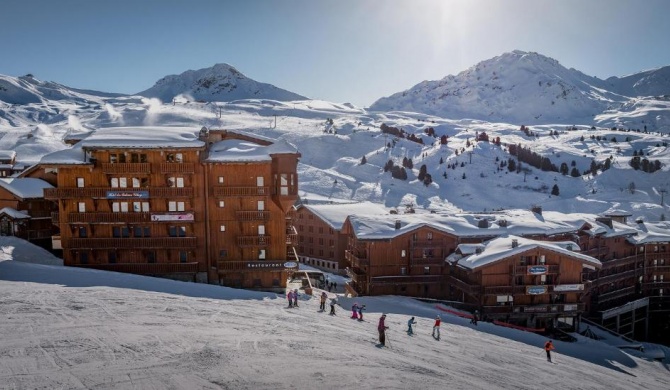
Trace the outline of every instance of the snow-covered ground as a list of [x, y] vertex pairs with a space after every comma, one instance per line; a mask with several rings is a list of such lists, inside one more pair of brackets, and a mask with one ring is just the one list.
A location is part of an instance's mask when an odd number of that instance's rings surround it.
[[[55, 388], [138, 389], [190, 388], [223, 389], [393, 388], [450, 389], [665, 389], [670, 388], [669, 362], [650, 359], [664, 349], [647, 347], [652, 353], [618, 349], [610, 343], [579, 337], [576, 343], [555, 342], [554, 365], [546, 361], [542, 348], [544, 337], [481, 322], [475, 327], [466, 320], [438, 310], [435, 305], [395, 296], [356, 298], [367, 307], [364, 323], [348, 318], [353, 299], [340, 296], [335, 317], [318, 311], [319, 300], [303, 295], [298, 309], [287, 309], [284, 296], [200, 284], [34, 263], [58, 261], [33, 246], [15, 238], [1, 237], [0, 246], [0, 388], [17, 389]], [[388, 339], [386, 348], [378, 348], [376, 325], [381, 313], [387, 313]], [[436, 341], [430, 336], [435, 315], [442, 314], [441, 341]], [[416, 317], [415, 336], [406, 335], [406, 324], [411, 315]]]

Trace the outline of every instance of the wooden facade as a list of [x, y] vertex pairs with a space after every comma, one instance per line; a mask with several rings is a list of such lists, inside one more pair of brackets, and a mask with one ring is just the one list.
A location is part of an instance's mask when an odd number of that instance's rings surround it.
[[529, 248], [520, 252], [515, 249], [514, 240], [503, 238], [509, 241], [509, 255], [502, 253], [498, 260], [473, 268], [459, 266], [459, 261], [455, 261], [450, 276], [450, 290], [449, 299], [466, 303], [479, 310], [484, 320], [495, 320], [531, 328], [552, 328], [560, 322], [570, 327], [574, 326], [586, 309], [588, 286], [584, 284], [585, 264], [589, 266], [588, 270], [600, 267], [587, 263], [583, 258], [553, 250], [550, 246], [526, 244]]
[[57, 239], [62, 247], [65, 265], [161, 276], [237, 287], [267, 289], [284, 286], [288, 270], [294, 267], [290, 262], [297, 260], [287, 232], [292, 228], [289, 215], [297, 194], [297, 163], [299, 155], [296, 151], [272, 154], [257, 161], [212, 161], [210, 148], [220, 142], [240, 138], [261, 146], [272, 145], [269, 141], [222, 130], [202, 129], [193, 145], [166, 146], [150, 141], [140, 147], [105, 146], [103, 141], [93, 146], [82, 146], [86, 160], [76, 164], [44, 163], [44, 171], [56, 172], [57, 188], [45, 190], [45, 198], [58, 203], [58, 213], [53, 217], [62, 230]]
[[341, 232], [341, 229], [334, 228], [307, 207], [299, 206], [296, 211], [295, 227], [298, 235], [298, 247], [297, 252], [301, 262], [310, 265], [328, 272], [339, 273], [346, 268], [347, 264], [344, 254], [346, 249], [347, 241], [347, 236]]
[[[52, 223], [51, 215], [56, 209], [52, 203], [47, 201], [42, 196], [25, 197], [19, 192], [13, 191], [11, 185], [3, 182], [0, 188], [0, 235], [5, 236], [15, 236], [31, 242], [46, 249], [51, 250], [51, 237], [58, 231]], [[45, 181], [43, 187], [50, 187]], [[24, 180], [26, 179], [17, 178], [12, 180]]]

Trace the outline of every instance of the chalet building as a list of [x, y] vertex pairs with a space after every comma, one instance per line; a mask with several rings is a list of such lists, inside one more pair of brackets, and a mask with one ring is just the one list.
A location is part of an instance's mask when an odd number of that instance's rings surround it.
[[284, 286], [288, 272], [296, 266], [297, 257], [293, 248], [295, 237], [290, 217], [293, 204], [297, 198], [297, 162], [300, 155], [292, 145], [239, 132], [171, 127], [142, 127], [138, 128], [102, 128], [84, 137], [71, 148], [45, 156], [39, 164], [44, 172], [56, 176], [56, 188], [44, 190], [44, 197], [57, 203], [58, 211], [53, 220], [60, 226], [60, 236], [54, 237], [54, 242], [62, 248], [65, 265], [160, 276], [247, 288], [270, 288]]
[[21, 172], [24, 168], [24, 164], [16, 164], [16, 152], [8, 150], [0, 150], [0, 177], [10, 177], [16, 173]]
[[449, 299], [469, 304], [479, 310], [483, 319], [503, 322], [530, 328], [551, 328], [560, 326], [574, 329], [581, 315], [585, 310], [585, 287], [582, 277], [585, 269], [590, 270], [600, 268], [601, 264], [596, 258], [576, 252], [579, 248], [577, 243], [568, 242], [539, 241], [511, 235], [499, 237], [480, 244], [462, 244], [447, 258], [452, 267], [449, 277], [450, 286]]
[[299, 240], [297, 250], [300, 262], [333, 273], [343, 273], [347, 265], [345, 257], [347, 242], [347, 237], [342, 231], [342, 227], [349, 214], [361, 215], [366, 214], [388, 214], [388, 210], [378, 204], [367, 202], [344, 204], [315, 204], [306, 202], [297, 206], [296, 211], [295, 226], [297, 230]]
[[50, 184], [42, 180], [33, 178], [6, 178], [0, 180], [0, 236], [15, 236], [47, 249], [51, 249], [51, 236], [57, 231], [51, 222], [51, 213], [55, 210], [53, 202], [45, 201], [42, 190], [52, 188]]
[[430, 215], [417, 215], [407, 214], [380, 217], [353, 215], [348, 217], [343, 227], [343, 234], [348, 236], [347, 248], [345, 252], [345, 257], [348, 263], [347, 274], [352, 280], [345, 287], [348, 293], [354, 295], [382, 295], [387, 294], [437, 298], [445, 298], [447, 293], [445, 276], [449, 270], [444, 260], [447, 255], [455, 250], [459, 239], [443, 225], [429, 224], [423, 220]]

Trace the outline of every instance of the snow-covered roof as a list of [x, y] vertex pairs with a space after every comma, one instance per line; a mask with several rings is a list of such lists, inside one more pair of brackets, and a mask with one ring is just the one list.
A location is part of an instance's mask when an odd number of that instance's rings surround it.
[[301, 208], [305, 208], [311, 211], [335, 230], [341, 230], [342, 227], [348, 216], [353, 214], [358, 215], [381, 215], [388, 214], [389, 210], [380, 204], [369, 202], [361, 202], [357, 203], [318, 204], [303, 204], [298, 207]]
[[7, 150], [0, 150], [0, 160], [10, 160], [15, 158], [16, 157], [16, 153], [15, 151]]
[[5, 207], [5, 208], [0, 209], [0, 214], [5, 214], [9, 216], [14, 219], [27, 219], [31, 218], [30, 215], [26, 214], [25, 212], [19, 211], [13, 208], [9, 207]]
[[198, 137], [200, 129], [189, 127], [151, 126], [144, 127], [122, 127], [100, 128], [80, 142], [84, 149], [134, 148], [139, 149], [170, 148], [200, 148], [205, 146], [205, 142], [201, 141]]
[[284, 140], [276, 140], [272, 145], [264, 145], [248, 140], [229, 138], [218, 142], [210, 146], [209, 157], [204, 161], [211, 162], [237, 162], [260, 161], [272, 161], [272, 154], [288, 154], [297, 153], [297, 148]]
[[637, 235], [629, 237], [628, 241], [633, 244], [640, 244], [660, 242], [670, 242], [670, 222], [646, 222], [642, 223], [638, 223]]
[[86, 162], [85, 153], [81, 146], [81, 142], [70, 148], [61, 150], [44, 155], [39, 162], [40, 165], [80, 165], [90, 164], [90, 162]]
[[[600, 267], [602, 263], [595, 258], [576, 252], [580, 249], [578, 244], [570, 241], [556, 242], [534, 240], [512, 235], [505, 235], [493, 239], [478, 245], [467, 244], [458, 246], [456, 252], [449, 256], [447, 260], [461, 267], [474, 270], [535, 248], [541, 248], [572, 257], [590, 265]], [[513, 240], [516, 240], [517, 245], [513, 247]], [[475, 250], [479, 247], [479, 251]]]
[[2, 178], [0, 181], [0, 187], [2, 187], [19, 197], [24, 199], [31, 198], [43, 198], [43, 189], [48, 188], [53, 188], [53, 186], [44, 180], [36, 178]]

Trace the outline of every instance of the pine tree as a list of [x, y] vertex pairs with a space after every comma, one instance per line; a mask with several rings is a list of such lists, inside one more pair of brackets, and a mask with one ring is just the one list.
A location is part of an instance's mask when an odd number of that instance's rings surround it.
[[573, 177], [579, 177], [580, 175], [580, 174], [579, 170], [575, 167], [573, 167], [573, 169], [571, 171], [570, 175]]
[[366, 156], [364, 155], [361, 160], [361, 165], [365, 165], [367, 162]]
[[553, 184], [555, 185], [552, 188], [551, 195], [558, 196], [559, 194], [559, 188], [557, 184]]
[[418, 176], [418, 180], [422, 181], [424, 180], [427, 173], [427, 168], [425, 164], [423, 164], [420, 168]]

